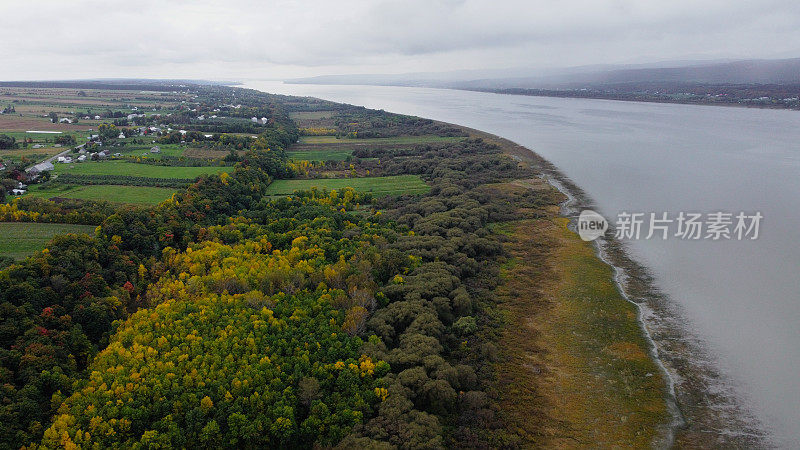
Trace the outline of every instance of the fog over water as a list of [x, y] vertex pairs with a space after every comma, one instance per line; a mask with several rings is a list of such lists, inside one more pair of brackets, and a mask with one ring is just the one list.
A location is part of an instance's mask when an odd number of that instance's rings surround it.
[[668, 212], [674, 217], [679, 212], [760, 212], [763, 216], [758, 240], [689, 241], [676, 238], [629, 241], [633, 257], [653, 271], [658, 286], [682, 307], [690, 322], [686, 325], [707, 342], [710, 352], [718, 358], [719, 368], [732, 379], [732, 385], [787, 448], [800, 444], [800, 300], [800, 112], [792, 111], [513, 96], [474, 92], [400, 87], [295, 85], [252, 81], [245, 86], [271, 92], [316, 97], [456, 123], [500, 135], [528, 147], [552, 162], [591, 196], [604, 216], [614, 223], [619, 212]]

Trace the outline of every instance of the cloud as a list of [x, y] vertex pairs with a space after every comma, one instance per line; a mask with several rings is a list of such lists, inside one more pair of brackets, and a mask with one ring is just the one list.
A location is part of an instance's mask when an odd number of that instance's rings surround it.
[[0, 53], [5, 61], [0, 67], [0, 79], [124, 76], [173, 76], [201, 78], [310, 75], [320, 73], [394, 72], [524, 66], [540, 67], [659, 60], [688, 57], [743, 57], [800, 55], [800, 3], [790, 0], [723, 1], [719, 0], [581, 0], [479, 1], [475, 0], [331, 1], [153, 1], [112, 2], [93, 0], [56, 1], [46, 0], [34, 2], [1, 2], [0, 17], [8, 18], [0, 32]]

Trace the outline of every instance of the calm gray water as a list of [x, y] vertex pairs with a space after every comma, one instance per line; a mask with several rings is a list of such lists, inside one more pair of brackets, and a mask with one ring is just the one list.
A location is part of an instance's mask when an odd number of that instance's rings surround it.
[[629, 242], [634, 257], [653, 272], [658, 286], [682, 307], [689, 320], [688, 327], [705, 341], [720, 370], [731, 379], [729, 384], [785, 447], [800, 446], [800, 249], [800, 112], [577, 99], [543, 98], [421, 88], [299, 85], [252, 81], [245, 86], [269, 92], [310, 96], [456, 123], [500, 135], [532, 149], [556, 165], [592, 197], [603, 215], [614, 222], [619, 212], [718, 212], [760, 211], [763, 215], [758, 241], [726, 241], [638, 240]]

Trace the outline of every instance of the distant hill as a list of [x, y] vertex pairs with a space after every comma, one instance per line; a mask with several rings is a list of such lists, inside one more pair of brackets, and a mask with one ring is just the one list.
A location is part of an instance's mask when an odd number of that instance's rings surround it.
[[701, 61], [691, 62], [670, 62], [655, 64], [624, 66], [588, 66], [563, 69], [538, 70], [532, 69], [501, 69], [434, 73], [334, 75], [285, 80], [290, 83], [315, 84], [355, 84], [440, 87], [475, 89], [521, 88], [525, 89], [546, 88], [575, 88], [608, 84], [641, 83], [749, 84], [800, 84], [800, 58], [776, 60]]

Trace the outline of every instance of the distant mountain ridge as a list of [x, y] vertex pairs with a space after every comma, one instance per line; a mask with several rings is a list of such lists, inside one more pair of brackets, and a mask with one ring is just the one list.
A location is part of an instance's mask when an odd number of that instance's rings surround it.
[[591, 66], [546, 70], [518, 69], [382, 75], [376, 74], [342, 75], [323, 76], [285, 80], [289, 83], [310, 84], [358, 84], [437, 87], [475, 89], [520, 88], [544, 88], [553, 89], [628, 83], [661, 82], [670, 83], [725, 84], [800, 84], [800, 58], [775, 60], [750, 60], [667, 63], [627, 66]]

